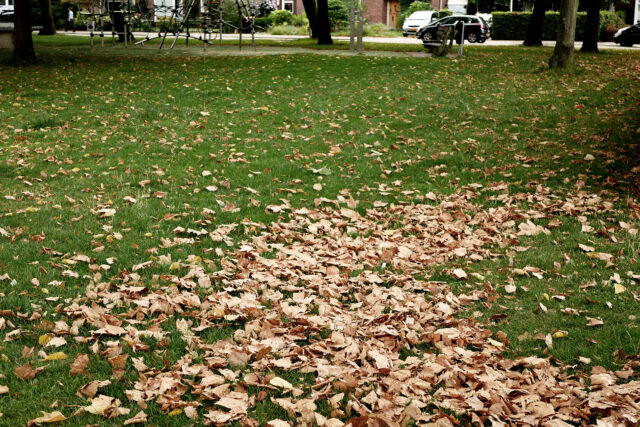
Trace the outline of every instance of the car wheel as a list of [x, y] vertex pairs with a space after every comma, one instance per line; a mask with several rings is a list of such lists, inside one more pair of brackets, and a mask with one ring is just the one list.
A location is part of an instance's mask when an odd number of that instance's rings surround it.
[[470, 33], [469, 35], [468, 33], [467, 39], [470, 43], [474, 43], [478, 42], [478, 35], [475, 33]]
[[433, 37], [432, 34], [427, 31], [425, 31], [422, 36], [423, 41], [425, 42], [429, 42], [433, 41]]
[[632, 47], [634, 43], [630, 40], [623, 40], [625, 41], [621, 42], [621, 46], [628, 47]]

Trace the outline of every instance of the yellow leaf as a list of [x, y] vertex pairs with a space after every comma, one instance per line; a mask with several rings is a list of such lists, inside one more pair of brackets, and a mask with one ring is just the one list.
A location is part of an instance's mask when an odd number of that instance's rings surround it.
[[168, 416], [174, 416], [178, 415], [182, 413], [182, 409], [178, 408], [169, 412]]
[[569, 333], [568, 332], [563, 330], [559, 330], [553, 334], [553, 338], [562, 338], [567, 337]]
[[46, 335], [41, 335], [38, 340], [39, 345], [45, 346], [53, 337], [51, 334], [44, 334]]
[[49, 413], [42, 411], [43, 416], [37, 418], [29, 422], [30, 426], [33, 423], [37, 424], [46, 423], [51, 423], [63, 421], [67, 419], [60, 411], [56, 411]]
[[626, 291], [626, 287], [620, 284], [616, 283], [614, 285], [615, 294], [618, 294], [623, 293]]
[[169, 268], [170, 272], [172, 270], [176, 270], [180, 269], [180, 264], [177, 262], [175, 262], [171, 264]]
[[53, 353], [46, 356], [44, 360], [47, 361], [58, 360], [62, 360], [67, 358], [67, 355], [63, 352], [55, 352], [57, 353]]

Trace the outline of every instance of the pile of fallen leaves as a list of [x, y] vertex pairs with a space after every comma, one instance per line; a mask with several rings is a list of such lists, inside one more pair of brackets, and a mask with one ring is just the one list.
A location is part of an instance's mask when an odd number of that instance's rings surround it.
[[[125, 395], [141, 409], [124, 423], [145, 422], [147, 404], [153, 400], [164, 412], [182, 411], [190, 418], [218, 425], [240, 419], [245, 425], [257, 425], [248, 415], [257, 402], [267, 398], [286, 410], [300, 424], [325, 426], [360, 425], [373, 416], [381, 426], [412, 422], [448, 425], [457, 421], [445, 413], [453, 412], [476, 424], [563, 425], [588, 423], [598, 418], [603, 426], [640, 423], [640, 381], [622, 382], [632, 375], [635, 361], [615, 373], [595, 366], [590, 377], [569, 375], [565, 369], [537, 356], [509, 360], [501, 355], [509, 345], [505, 334], [493, 334], [473, 319], [456, 319], [454, 315], [494, 291], [491, 285], [467, 287], [468, 293], [454, 295], [446, 283], [433, 281], [424, 275], [436, 265], [458, 265], [444, 272], [463, 282], [472, 274], [482, 283], [482, 275], [465, 272], [465, 264], [497, 257], [492, 248], [516, 245], [519, 237], [549, 232], [534, 221], [552, 214], [589, 215], [611, 209], [612, 204], [598, 196], [577, 193], [573, 198], [557, 199], [541, 188], [533, 195], [500, 196], [501, 207], [481, 210], [471, 201], [480, 194], [472, 189], [429, 204], [389, 205], [368, 210], [365, 216], [337, 201], [318, 199], [314, 209], [294, 209], [287, 203], [266, 208], [274, 212], [288, 212], [288, 219], [265, 226], [253, 224], [260, 231], [234, 251], [215, 250], [218, 263], [193, 255], [181, 264], [160, 255], [154, 261], [137, 265], [109, 281], [93, 281], [82, 295], [59, 309], [71, 323], [59, 320], [44, 344], [56, 348], [69, 340], [90, 344], [93, 352], [109, 360], [116, 379], [132, 366], [139, 376]], [[161, 369], [146, 366], [142, 357], [129, 357], [126, 346], [136, 355], [152, 350], [143, 338], [152, 337], [166, 344], [171, 326], [177, 329], [186, 345], [182, 359]], [[101, 394], [99, 389], [111, 383], [107, 380], [88, 383], [78, 392], [87, 398], [87, 405], [79, 410], [112, 418], [130, 414], [119, 399]], [[167, 246], [209, 239], [223, 242], [236, 225], [223, 226], [188, 239], [179, 236], [162, 240]], [[277, 373], [288, 371], [312, 374], [316, 381], [309, 389], [286, 381]], [[202, 339], [202, 331], [231, 325], [236, 329], [233, 338], [212, 342]], [[171, 270], [186, 273], [147, 277], [141, 275], [152, 263], [171, 264]], [[71, 366], [72, 374], [84, 373], [90, 358], [80, 354]], [[33, 378], [37, 373], [27, 365], [16, 369], [16, 375]], [[320, 414], [317, 403], [321, 400], [331, 406], [331, 417]], [[524, 201], [532, 208], [525, 211], [515, 207]], [[271, 420], [270, 426], [289, 425], [282, 420]], [[79, 333], [89, 325], [90, 335]], [[45, 416], [63, 417], [59, 411]], [[43, 358], [55, 356], [41, 351]]]

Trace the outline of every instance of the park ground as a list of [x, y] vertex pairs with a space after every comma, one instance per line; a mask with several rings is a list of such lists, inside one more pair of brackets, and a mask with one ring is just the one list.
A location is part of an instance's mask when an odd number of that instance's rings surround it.
[[376, 420], [377, 425], [499, 423], [524, 425], [637, 424], [640, 419], [640, 313], [640, 161], [640, 54], [626, 50], [576, 55], [576, 67], [567, 71], [548, 71], [549, 48], [469, 47], [460, 58], [417, 57], [415, 48], [392, 45], [359, 57], [332, 50], [318, 56], [311, 44], [259, 45], [255, 55], [205, 55], [199, 46], [157, 53], [157, 47], [88, 49], [86, 38], [37, 38], [37, 64], [22, 68], [9, 67], [9, 55], [0, 56], [0, 341], [0, 425], [55, 422], [71, 426], [91, 424], [197, 425], [201, 424], [342, 426]]

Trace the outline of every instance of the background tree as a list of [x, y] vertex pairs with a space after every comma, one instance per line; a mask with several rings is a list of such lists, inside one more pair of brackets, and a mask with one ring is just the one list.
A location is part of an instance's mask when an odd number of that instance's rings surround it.
[[35, 53], [33, 45], [31, 23], [31, 9], [30, 0], [17, 0], [14, 5], [14, 44], [15, 42], [13, 57], [14, 61], [19, 62], [32, 62], [35, 58]]
[[329, 19], [328, 4], [328, 0], [317, 0], [317, 28], [318, 45], [328, 45], [332, 44], [331, 31]]
[[602, 4], [602, 0], [587, 0], [587, 14], [583, 38], [583, 42], [581, 50], [583, 52], [599, 52], [598, 43], [600, 28], [600, 11]]
[[549, 68], [565, 68], [570, 67], [573, 63], [575, 52], [574, 46], [575, 42], [576, 21], [578, 4], [578, 0], [563, 0], [560, 9], [560, 16], [556, 42], [554, 50], [549, 62]]
[[303, 5], [309, 24], [311, 38], [318, 38], [317, 31], [317, 9], [315, 0], [302, 0]]
[[542, 38], [545, 15], [548, 7], [548, 0], [535, 0], [533, 10], [528, 24], [526, 36], [523, 44], [526, 46], [542, 46]]
[[39, 33], [39, 35], [56, 35], [56, 29], [53, 16], [51, 0], [40, 0], [39, 3], [40, 7], [41, 23], [42, 28]]

